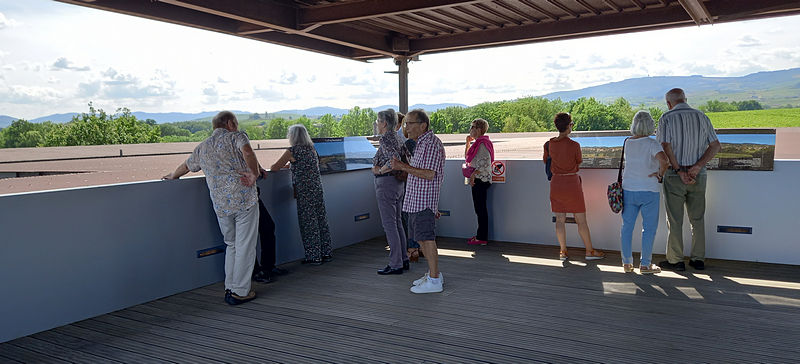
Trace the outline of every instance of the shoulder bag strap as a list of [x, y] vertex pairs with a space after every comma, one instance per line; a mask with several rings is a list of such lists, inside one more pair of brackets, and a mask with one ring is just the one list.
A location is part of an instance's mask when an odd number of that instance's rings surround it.
[[621, 185], [622, 181], [622, 175], [624, 160], [624, 155], [625, 145], [626, 141], [630, 138], [626, 138], [623, 142], [623, 146], [622, 151], [619, 168], [618, 173], [618, 180], [617, 180]]

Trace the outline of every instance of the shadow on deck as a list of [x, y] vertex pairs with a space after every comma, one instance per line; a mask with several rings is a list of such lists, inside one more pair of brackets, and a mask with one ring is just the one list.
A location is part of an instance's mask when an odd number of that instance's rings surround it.
[[[317, 267], [286, 264], [292, 273], [269, 285], [253, 283], [260, 298], [235, 308], [223, 303], [223, 285], [219, 283], [0, 344], [0, 362], [280, 362], [291, 363], [324, 362], [462, 363], [485, 362], [516, 363], [525, 362], [796, 362], [800, 349], [800, 266], [709, 260], [705, 271], [665, 272], [654, 277], [622, 273], [618, 252], [601, 261], [586, 263], [580, 258], [561, 266], [557, 247], [497, 242], [483, 247], [469, 247], [460, 239], [441, 238], [439, 262], [446, 279], [444, 294], [415, 295], [409, 292], [410, 282], [427, 271], [423, 258], [407, 275], [379, 276], [374, 273], [388, 262], [384, 239], [374, 239], [337, 250], [334, 262]], [[571, 256], [581, 257], [583, 251], [575, 249]]]

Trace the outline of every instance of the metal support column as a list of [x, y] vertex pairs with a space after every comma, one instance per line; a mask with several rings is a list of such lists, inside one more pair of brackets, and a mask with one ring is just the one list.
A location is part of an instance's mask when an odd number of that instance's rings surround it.
[[399, 111], [405, 114], [408, 112], [408, 65], [409, 57], [395, 57], [395, 63], [398, 67], [399, 85]]

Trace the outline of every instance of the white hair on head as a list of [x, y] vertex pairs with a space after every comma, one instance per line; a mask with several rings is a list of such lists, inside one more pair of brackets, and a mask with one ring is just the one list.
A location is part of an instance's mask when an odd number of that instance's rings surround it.
[[666, 100], [670, 102], [673, 105], [680, 103], [686, 102], [686, 98], [685, 94], [683, 90], [679, 88], [673, 88], [666, 93]]
[[296, 124], [289, 127], [287, 133], [287, 138], [289, 141], [291, 146], [313, 146], [313, 143], [307, 130], [303, 124]]
[[377, 119], [387, 123], [387, 130], [391, 131], [395, 130], [398, 122], [397, 113], [391, 108], [381, 111], [377, 115]]
[[653, 134], [655, 130], [655, 124], [653, 119], [649, 111], [644, 110], [640, 110], [634, 115], [630, 130], [633, 136], [648, 136]]

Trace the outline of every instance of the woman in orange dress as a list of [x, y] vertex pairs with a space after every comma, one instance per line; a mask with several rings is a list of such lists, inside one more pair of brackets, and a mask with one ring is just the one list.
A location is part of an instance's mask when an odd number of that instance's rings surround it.
[[572, 213], [578, 225], [578, 230], [586, 249], [585, 260], [595, 260], [604, 258], [606, 254], [593, 248], [585, 212], [586, 211], [580, 176], [578, 175], [579, 167], [582, 161], [580, 144], [568, 138], [574, 124], [569, 113], [560, 113], [555, 116], [554, 123], [559, 132], [559, 136], [551, 139], [545, 144], [543, 159], [546, 163], [548, 157], [551, 157], [551, 170], [553, 174], [550, 184], [550, 193], [551, 209], [556, 217], [556, 233], [560, 248], [560, 261], [568, 259], [566, 240], [566, 230], [565, 226], [567, 213]]

